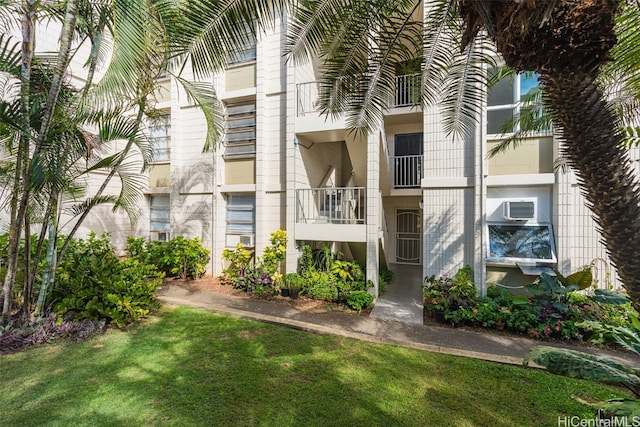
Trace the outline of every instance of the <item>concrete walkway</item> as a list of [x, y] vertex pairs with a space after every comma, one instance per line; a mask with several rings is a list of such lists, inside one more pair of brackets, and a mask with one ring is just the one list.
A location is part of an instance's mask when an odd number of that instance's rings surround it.
[[419, 265], [400, 265], [396, 264], [391, 266], [391, 269], [394, 273], [394, 279], [387, 292], [379, 297], [371, 313], [371, 317], [382, 320], [396, 321], [411, 324], [422, 325], [423, 321], [422, 286], [422, 267]]
[[[546, 343], [500, 333], [483, 333], [463, 328], [440, 327], [394, 321], [356, 314], [329, 312], [311, 312], [280, 301], [271, 301], [243, 296], [224, 295], [198, 289], [196, 284], [190, 288], [174, 285], [169, 285], [162, 288], [158, 294], [161, 301], [167, 304], [193, 306], [220, 313], [294, 328], [317, 333], [329, 334], [379, 343], [397, 345], [434, 352], [520, 365], [523, 358], [530, 348], [536, 345], [550, 345]], [[598, 349], [590, 347], [580, 347], [558, 344], [550, 344], [559, 347], [579, 349], [595, 354], [606, 355], [628, 365], [640, 366], [640, 357], [632, 354]]]

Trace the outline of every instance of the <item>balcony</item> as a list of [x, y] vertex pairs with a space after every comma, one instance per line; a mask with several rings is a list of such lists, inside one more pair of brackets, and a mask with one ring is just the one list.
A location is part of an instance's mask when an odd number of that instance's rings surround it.
[[393, 189], [407, 189], [420, 188], [423, 175], [423, 155], [408, 155], [404, 156], [391, 156], [391, 166], [393, 169]]
[[421, 77], [419, 73], [415, 74], [397, 76], [395, 79], [396, 84], [395, 97], [390, 103], [390, 107], [394, 108], [415, 106], [419, 104], [421, 85]]
[[[420, 74], [412, 74], [408, 75], [395, 76], [395, 91], [393, 96], [389, 103], [389, 108], [395, 108], [413, 106], [418, 104], [421, 87]], [[318, 103], [318, 82], [313, 81], [297, 84], [297, 92], [296, 115], [300, 117], [319, 112]]]
[[341, 188], [324, 188], [302, 189], [296, 190], [296, 223], [295, 240], [366, 242], [366, 192], [364, 187], [343, 187]]

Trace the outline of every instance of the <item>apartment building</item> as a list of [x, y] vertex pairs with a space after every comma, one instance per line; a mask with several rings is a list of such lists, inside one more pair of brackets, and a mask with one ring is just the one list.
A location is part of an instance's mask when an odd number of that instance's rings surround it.
[[486, 108], [478, 112], [480, 124], [472, 136], [458, 141], [444, 133], [437, 106], [425, 110], [413, 104], [419, 87], [419, 74], [401, 72], [395, 77], [397, 88], [379, 128], [365, 135], [348, 132], [344, 118], [326, 117], [317, 112], [318, 73], [314, 64], [293, 65], [282, 54], [286, 36], [285, 23], [279, 22], [272, 31], [230, 59], [226, 69], [212, 77], [226, 117], [224, 138], [214, 152], [202, 153], [206, 128], [202, 114], [174, 82], [162, 79], [155, 107], [164, 113], [148, 124], [155, 158], [148, 172], [145, 213], [134, 228], [128, 228], [120, 220], [103, 223], [88, 221], [86, 229], [116, 231], [121, 240], [128, 233], [164, 241], [172, 236], [199, 237], [213, 253], [209, 273], [219, 275], [224, 267], [221, 252], [242, 243], [255, 248], [257, 256], [268, 243], [270, 232], [285, 228], [289, 238], [285, 271], [295, 271], [301, 246], [306, 243], [318, 248], [327, 245], [364, 265], [377, 295], [377, 273], [380, 266], [398, 270], [404, 265], [419, 265], [424, 276], [450, 273], [467, 264], [473, 268], [476, 283], [483, 293], [489, 283], [516, 285], [531, 282], [539, 273], [557, 267], [564, 275], [593, 262], [600, 280], [617, 280], [572, 173], [554, 170], [554, 161], [559, 155], [559, 142], [552, 131], [545, 132], [504, 153], [488, 159], [487, 152], [502, 139], [499, 129], [506, 118], [518, 112], [522, 95], [538, 84], [535, 75], [521, 75], [500, 82], [488, 93]]

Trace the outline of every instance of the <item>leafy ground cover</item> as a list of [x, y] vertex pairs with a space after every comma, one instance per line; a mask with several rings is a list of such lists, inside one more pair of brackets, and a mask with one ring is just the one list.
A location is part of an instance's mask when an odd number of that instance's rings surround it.
[[592, 409], [574, 400], [572, 395], [591, 400], [620, 396], [621, 391], [590, 382], [555, 376], [543, 371], [510, 366], [308, 333], [188, 308], [162, 309], [157, 316], [123, 330], [112, 330], [83, 343], [60, 343], [0, 357], [0, 416], [2, 425], [46, 425], [50, 426], [85, 425], [278, 425], [414, 426], [418, 425], [495, 426], [557, 425], [557, 416], [593, 417]]

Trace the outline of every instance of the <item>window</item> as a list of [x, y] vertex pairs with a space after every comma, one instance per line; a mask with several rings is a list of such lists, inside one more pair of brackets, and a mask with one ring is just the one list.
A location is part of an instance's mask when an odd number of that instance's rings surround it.
[[227, 54], [227, 64], [231, 66], [253, 61], [256, 61], [256, 41], [255, 34], [247, 27], [245, 39], [243, 42], [239, 37], [235, 37], [238, 42], [238, 46], [236, 50]]
[[551, 225], [547, 224], [490, 224], [488, 226], [488, 253], [487, 260], [492, 261], [522, 261], [543, 262], [552, 263], [556, 261], [555, 248], [553, 234]]
[[165, 162], [170, 160], [171, 123], [171, 115], [168, 113], [153, 119], [149, 124], [150, 140], [152, 151], [152, 162]]
[[226, 234], [255, 234], [255, 194], [229, 194], [227, 197], [226, 224]]
[[255, 101], [246, 103], [228, 104], [226, 107], [226, 127], [224, 141], [225, 145], [224, 156], [226, 157], [255, 155], [256, 131], [256, 106]]
[[150, 231], [166, 231], [170, 230], [170, 199], [169, 195], [156, 195], [150, 197]]
[[[503, 128], [508, 121], [518, 117], [522, 110], [534, 108], [540, 112], [541, 106], [532, 105], [529, 100], [539, 85], [537, 73], [521, 73], [503, 78], [489, 89], [487, 103], [487, 134], [503, 134]], [[508, 129], [507, 132], [514, 132], [516, 129]], [[490, 73], [495, 73], [497, 70], [491, 70]]]

